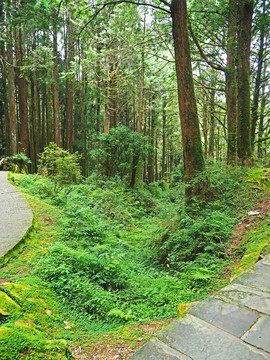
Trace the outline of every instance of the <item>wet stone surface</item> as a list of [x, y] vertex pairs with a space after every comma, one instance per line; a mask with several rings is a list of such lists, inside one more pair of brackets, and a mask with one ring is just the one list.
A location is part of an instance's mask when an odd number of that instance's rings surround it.
[[20, 241], [31, 225], [33, 219], [33, 215], [29, 205], [19, 191], [8, 182], [7, 177], [7, 172], [0, 172], [0, 230], [0, 258], [4, 255], [20, 242]]
[[136, 360], [144, 360], [148, 359], [167, 360], [187, 359], [198, 360], [270, 360], [270, 260], [270, 254], [265, 258], [233, 280], [232, 284], [221, 290], [211, 297], [200, 303], [194, 304], [184, 318], [176, 320], [165, 330], [155, 335], [157, 339], [152, 339], [129, 359]]

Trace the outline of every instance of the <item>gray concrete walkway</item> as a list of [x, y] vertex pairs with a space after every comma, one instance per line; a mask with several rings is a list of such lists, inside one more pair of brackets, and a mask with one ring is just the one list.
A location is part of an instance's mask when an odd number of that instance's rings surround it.
[[234, 279], [231, 284], [204, 301], [193, 305], [189, 312], [184, 318], [176, 320], [163, 331], [159, 333], [128, 359], [133, 360], [257, 360], [270, 359], [270, 254], [250, 269], [244, 272]]
[[28, 203], [17, 189], [8, 182], [7, 177], [8, 172], [0, 171], [0, 258], [17, 245], [32, 224], [33, 216], [32, 212]]

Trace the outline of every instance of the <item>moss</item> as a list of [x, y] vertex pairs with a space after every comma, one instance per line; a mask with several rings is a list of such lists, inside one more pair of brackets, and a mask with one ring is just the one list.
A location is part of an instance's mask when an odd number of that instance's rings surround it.
[[177, 315], [179, 318], [183, 318], [188, 312], [193, 303], [180, 303], [177, 307]]
[[[2, 315], [6, 317], [7, 321], [0, 328], [0, 358], [4, 360], [23, 359], [39, 359], [44, 358], [53, 360], [57, 359], [61, 360], [70, 358], [67, 341], [60, 338], [66, 335], [63, 318], [57, 315], [55, 301], [47, 296], [46, 289], [36, 285], [31, 286], [27, 284], [5, 283], [0, 290], [0, 308]], [[54, 311], [48, 310], [48, 306], [52, 306]]]
[[21, 301], [25, 298], [25, 293], [29, 292], [31, 288], [30, 286], [22, 284], [12, 283], [5, 283], [2, 285], [2, 289], [13, 298], [15, 298]]
[[270, 249], [270, 230], [269, 225], [270, 217], [260, 224], [260, 225], [243, 237], [242, 242], [242, 250], [244, 254], [239, 264], [234, 271], [233, 276], [231, 280], [241, 273], [242, 271], [246, 270], [255, 264], [259, 259], [261, 254], [268, 252]]
[[12, 314], [13, 312], [17, 312], [20, 311], [20, 306], [13, 301], [6, 293], [0, 290], [0, 314], [3, 316], [8, 316]]

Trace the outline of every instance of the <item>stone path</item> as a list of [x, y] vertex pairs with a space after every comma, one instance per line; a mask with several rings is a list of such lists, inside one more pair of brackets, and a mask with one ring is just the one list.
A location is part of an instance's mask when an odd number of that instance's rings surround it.
[[231, 284], [218, 292], [213, 296], [200, 303], [195, 303], [184, 318], [176, 320], [163, 331], [159, 333], [128, 359], [133, 360], [257, 360], [270, 359], [270, 254], [263, 259], [250, 269], [244, 272], [234, 279]]
[[8, 182], [7, 177], [8, 172], [0, 171], [0, 258], [3, 256], [15, 246], [18, 244], [31, 225], [32, 224], [33, 216], [30, 207], [28, 203], [17, 189]]

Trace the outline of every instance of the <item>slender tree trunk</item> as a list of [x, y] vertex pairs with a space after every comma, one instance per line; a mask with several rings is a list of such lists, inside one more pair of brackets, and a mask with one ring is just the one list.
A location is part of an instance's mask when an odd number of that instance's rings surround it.
[[252, 27], [253, 5], [253, 0], [240, 0], [239, 21], [238, 57], [238, 156], [240, 164], [244, 164], [249, 165], [251, 162], [252, 149], [251, 148], [251, 134], [250, 111], [250, 56], [251, 34]]
[[27, 83], [28, 87], [28, 127], [29, 131], [28, 135], [29, 141], [29, 152], [31, 163], [30, 167], [31, 169], [31, 173], [37, 172], [36, 171], [36, 163], [35, 142], [35, 135], [34, 137], [35, 132], [33, 114], [33, 88], [32, 81], [29, 79]]
[[140, 83], [139, 102], [138, 116], [138, 120], [137, 129], [138, 134], [141, 134], [142, 130], [142, 126], [143, 106], [143, 102], [144, 90], [144, 86], [145, 66], [145, 55], [144, 40], [145, 36], [146, 24], [145, 17], [144, 19], [144, 30], [143, 43], [141, 55], [141, 64]]
[[16, 112], [16, 107], [15, 84], [15, 77], [13, 64], [13, 60], [12, 33], [10, 29], [7, 29], [8, 38], [7, 49], [8, 71], [8, 89], [9, 111], [9, 123], [7, 137], [7, 145], [8, 155], [12, 155], [17, 153], [17, 135]]
[[48, 68], [47, 73], [47, 89], [46, 103], [47, 107], [46, 110], [47, 130], [47, 138], [48, 144], [53, 141], [53, 125], [52, 102], [51, 75], [51, 70], [52, 69]]
[[265, 49], [265, 27], [264, 23], [266, 19], [265, 18], [265, 0], [264, 0], [262, 5], [263, 9], [263, 21], [262, 26], [260, 30], [260, 42], [258, 56], [257, 70], [255, 84], [254, 94], [253, 98], [252, 111], [251, 132], [251, 138], [252, 150], [254, 147], [254, 143], [255, 137], [256, 127], [259, 117], [258, 111], [259, 99], [260, 92], [261, 86], [262, 73], [263, 65], [263, 56]]
[[59, 148], [60, 146], [60, 128], [59, 107], [59, 96], [58, 75], [58, 60], [57, 39], [57, 18], [54, 19], [53, 32], [53, 48], [54, 60], [53, 67], [54, 89], [54, 137], [55, 143]]
[[82, 79], [81, 98], [80, 108], [81, 118], [81, 131], [82, 151], [82, 175], [85, 176], [86, 176], [86, 140], [85, 121], [85, 105], [86, 85], [86, 71], [87, 70], [83, 69], [82, 74]]
[[166, 150], [166, 129], [167, 124], [166, 107], [166, 100], [163, 100], [162, 109], [162, 169], [161, 178], [164, 179], [165, 175], [165, 168]]
[[[210, 126], [209, 133], [210, 131], [209, 142], [209, 157], [214, 157], [215, 141], [215, 122], [216, 124], [215, 115], [215, 91], [216, 90], [212, 89], [210, 91], [210, 102], [209, 106], [210, 112]], [[211, 86], [215, 86], [216, 85], [215, 81], [213, 81]]]
[[263, 138], [264, 126], [265, 111], [266, 101], [266, 96], [267, 94], [265, 92], [265, 80], [267, 64], [265, 61], [264, 68], [264, 79], [262, 87], [260, 110], [259, 122], [258, 141], [258, 158], [262, 158], [263, 157], [262, 148], [262, 144], [261, 139]]
[[26, 105], [25, 82], [25, 78], [21, 71], [23, 55], [22, 44], [22, 37], [21, 28], [15, 30], [15, 46], [17, 73], [18, 95], [19, 103], [20, 125], [21, 143], [21, 147], [20, 151], [25, 154], [27, 154], [28, 147], [27, 126], [27, 112]]
[[206, 94], [204, 90], [203, 95], [203, 128], [204, 146], [204, 153], [205, 159], [208, 155], [208, 104]]
[[236, 48], [237, 25], [237, 0], [229, 0], [229, 17], [228, 21], [227, 50], [227, 59], [226, 74], [226, 92], [227, 114], [228, 141], [227, 150], [227, 164], [233, 164], [236, 162], [237, 150], [237, 82], [236, 59], [236, 54], [237, 46]]
[[[71, 154], [73, 150], [73, 143], [74, 121], [74, 79], [73, 75], [69, 75], [66, 82], [66, 148]], [[69, 18], [67, 21], [67, 31], [66, 35], [67, 39], [66, 44], [66, 70], [68, 73], [71, 69], [71, 63], [73, 60], [73, 27]]]
[[[173, 27], [173, 34], [175, 53], [176, 71], [177, 77], [178, 91], [179, 107], [181, 124], [183, 152], [184, 158], [184, 163], [185, 181], [187, 182], [193, 178], [204, 169], [204, 163], [201, 140], [195, 95], [193, 81], [188, 33], [187, 12], [186, 0], [172, 0], [171, 10]], [[192, 195], [188, 193], [193, 190], [187, 188], [187, 196]]]
[[104, 133], [107, 134], [109, 133], [110, 125], [110, 80], [108, 79], [106, 83], [106, 95], [105, 112], [105, 120], [104, 129]]
[[35, 139], [35, 154], [39, 154], [41, 150], [41, 130], [40, 109], [40, 101], [39, 88], [39, 84], [37, 78], [37, 73], [38, 72], [34, 71], [33, 78], [33, 102], [34, 100], [33, 109], [33, 119], [35, 131], [34, 137]]
[[149, 118], [150, 124], [149, 123], [150, 139], [150, 143], [152, 147], [148, 157], [148, 179], [149, 183], [151, 183], [155, 181], [155, 149], [154, 151], [155, 143], [156, 121], [156, 114], [155, 105], [156, 104], [152, 103], [152, 108], [150, 112]]

